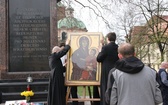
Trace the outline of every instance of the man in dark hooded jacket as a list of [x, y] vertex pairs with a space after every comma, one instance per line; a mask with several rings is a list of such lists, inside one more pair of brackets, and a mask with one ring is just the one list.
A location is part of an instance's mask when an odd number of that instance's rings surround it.
[[162, 102], [162, 98], [160, 89], [159, 88], [158, 89], [159, 85], [156, 80], [156, 71], [153, 70], [149, 67], [144, 65], [138, 58], [133, 55], [135, 55], [134, 51], [134, 47], [131, 44], [127, 43], [123, 43], [125, 44], [121, 44], [118, 49], [118, 55], [120, 59], [116, 63], [114, 72], [109, 72], [111, 73], [110, 77], [114, 79], [113, 83], [111, 86], [110, 105], [154, 105], [159, 104]]

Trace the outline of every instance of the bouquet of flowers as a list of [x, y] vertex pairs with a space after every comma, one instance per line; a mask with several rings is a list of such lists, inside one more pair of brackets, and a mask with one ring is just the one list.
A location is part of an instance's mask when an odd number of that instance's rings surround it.
[[34, 92], [32, 90], [29, 90], [21, 92], [20, 96], [21, 94], [21, 96], [25, 96], [25, 98], [27, 101], [28, 103], [30, 101], [30, 97], [33, 96], [34, 96]]

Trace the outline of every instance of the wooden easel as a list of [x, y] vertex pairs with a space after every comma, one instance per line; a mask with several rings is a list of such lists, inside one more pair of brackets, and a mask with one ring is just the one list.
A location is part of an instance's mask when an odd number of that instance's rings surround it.
[[[100, 98], [93, 98], [91, 92], [90, 86], [84, 85], [86, 86], [82, 86], [83, 88], [83, 97], [81, 98], [71, 98], [69, 97], [71, 89], [71, 86], [67, 86], [67, 90], [66, 99], [66, 105], [67, 105], [68, 101], [90, 101], [91, 103], [91, 105], [92, 105], [93, 101], [100, 101]], [[90, 98], [86, 97], [86, 87], [88, 87], [89, 97]], [[99, 95], [100, 93], [100, 88], [98, 85]]]

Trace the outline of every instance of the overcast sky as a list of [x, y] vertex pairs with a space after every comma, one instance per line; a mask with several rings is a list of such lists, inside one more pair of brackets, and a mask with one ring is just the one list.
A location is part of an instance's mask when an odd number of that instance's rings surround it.
[[[85, 24], [88, 31], [89, 32], [103, 32], [101, 33], [105, 36], [110, 32], [115, 32], [117, 35], [117, 43], [121, 43], [125, 42], [125, 35], [126, 35], [125, 31], [121, 29], [121, 20], [119, 19], [123, 18], [123, 13], [122, 11], [126, 10], [128, 8], [126, 4], [117, 3], [111, 2], [114, 0], [79, 0], [80, 3], [82, 3], [82, 5], [78, 3], [73, 0], [67, 0], [67, 2], [63, 2], [68, 5], [69, 3], [74, 10], [74, 17], [80, 20]], [[110, 27], [110, 28], [106, 25], [107, 22]], [[104, 3], [101, 5], [100, 5], [101, 3], [100, 2]], [[94, 14], [97, 13], [98, 15]], [[104, 8], [106, 9], [101, 9]], [[65, 0], [61, 0], [63, 1]], [[117, 1], [119, 0], [115, 0]], [[89, 1], [91, 2], [88, 2]], [[95, 6], [96, 5], [98, 6]], [[84, 6], [86, 7], [83, 7]], [[90, 7], [92, 8], [89, 8]]]
[[[123, 20], [122, 22], [121, 19], [127, 18], [126, 22], [127, 20], [128, 22], [128, 17], [127, 16], [131, 16], [128, 12], [128, 11], [131, 13], [139, 13], [139, 12], [136, 7], [135, 9], [134, 7], [130, 9], [127, 7], [132, 7], [125, 3], [117, 3], [113, 1], [119, 1], [117, 0], [76, 0], [77, 1], [76, 3], [75, 0], [62, 0], [60, 1], [67, 1], [63, 3], [68, 5], [66, 5], [67, 7], [70, 3], [71, 7], [74, 9], [74, 17], [80, 20], [85, 24], [88, 31], [89, 32], [103, 32], [101, 33], [105, 36], [107, 33], [111, 32], [115, 32], [117, 35], [118, 39], [119, 39], [123, 40], [126, 34], [125, 31], [122, 30], [120, 26], [122, 26], [121, 23], [125, 21]], [[138, 17], [134, 19], [136, 20], [138, 24], [135, 25], [143, 25], [147, 22], [145, 22], [143, 17]], [[127, 15], [125, 16], [123, 11], [127, 11]], [[110, 27], [110, 29], [108, 26], [107, 28], [107, 22]], [[77, 3], [79, 1], [82, 4]], [[139, 0], [135, 0], [136, 2]], [[132, 11], [134, 12], [130, 12], [130, 10]], [[97, 13], [98, 15], [94, 14]], [[129, 30], [128, 28], [127, 30]], [[89, 1], [91, 2], [88, 2]], [[86, 7], [83, 7], [84, 6]], [[92, 8], [89, 8], [90, 7]], [[103, 8], [105, 9], [102, 9]], [[103, 17], [100, 17], [101, 16]], [[129, 18], [131, 19], [130, 17]]]

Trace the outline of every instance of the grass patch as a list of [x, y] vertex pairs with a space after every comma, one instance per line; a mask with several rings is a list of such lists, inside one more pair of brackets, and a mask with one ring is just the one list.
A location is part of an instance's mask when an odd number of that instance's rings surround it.
[[[83, 86], [79, 86], [77, 87], [78, 89], [78, 94], [79, 96], [83, 96], [83, 88], [84, 90]], [[87, 85], [86, 88], [86, 96], [89, 96], [88, 87]], [[91, 92], [92, 95], [93, 93], [93, 86], [90, 86]]]

